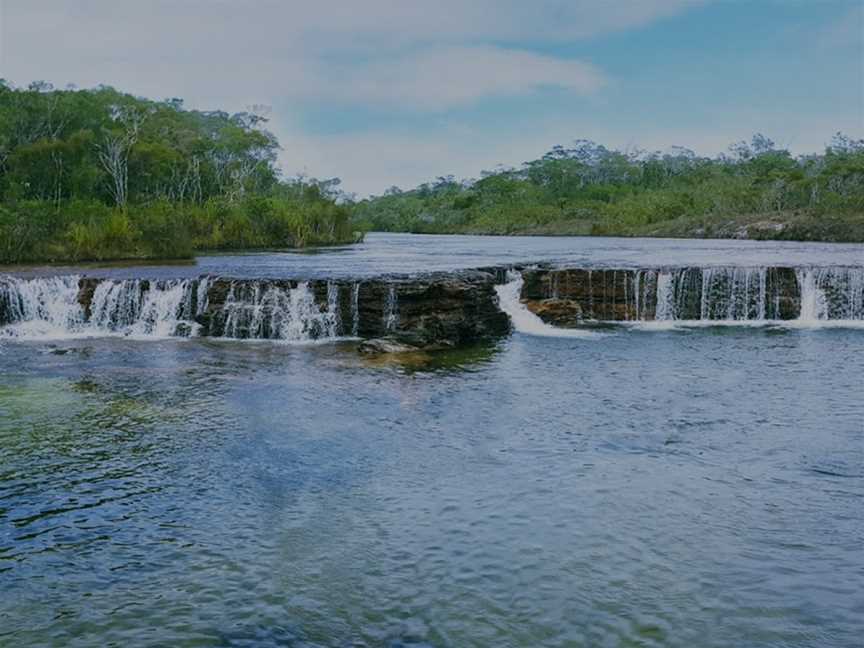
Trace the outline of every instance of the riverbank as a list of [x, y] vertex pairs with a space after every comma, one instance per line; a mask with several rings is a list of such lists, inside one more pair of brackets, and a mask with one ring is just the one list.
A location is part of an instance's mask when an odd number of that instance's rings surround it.
[[324, 199], [299, 201], [256, 197], [240, 201], [211, 201], [205, 204], [174, 204], [164, 200], [121, 208], [108, 206], [97, 201], [70, 201], [59, 205], [42, 201], [26, 201], [0, 205], [0, 264], [43, 263], [177, 259], [192, 259], [197, 252], [299, 248], [354, 243], [362, 240], [362, 232], [355, 231], [346, 208]]
[[723, 239], [843, 243], [864, 243], [864, 213], [816, 213], [806, 210], [736, 215], [708, 216], [697, 218], [685, 216], [641, 226], [628, 226], [617, 222], [565, 220], [514, 228], [506, 232], [479, 230], [470, 227], [459, 233], [483, 235], [498, 234], [532, 236], [605, 236], [698, 239]]
[[529, 222], [469, 223], [457, 226], [440, 227], [428, 224], [420, 225], [392, 232], [420, 234], [499, 236], [561, 236], [594, 237], [702, 239], [723, 239], [769, 241], [844, 243], [864, 243], [864, 212], [816, 212], [812, 210], [801, 209], [785, 211], [731, 215], [680, 216], [675, 218], [638, 224], [615, 219], [566, 219], [538, 220]]
[[516, 234], [689, 237], [848, 242], [864, 242], [864, 143], [838, 133], [822, 153], [796, 157], [761, 135], [754, 136], [751, 143], [739, 142], [728, 153], [709, 158], [675, 147], [665, 152], [615, 151], [589, 141], [577, 141], [572, 148], [555, 147], [544, 156], [516, 167], [487, 172], [479, 179], [458, 180], [449, 175], [406, 191], [394, 188], [353, 205], [353, 218], [370, 229], [419, 233]]

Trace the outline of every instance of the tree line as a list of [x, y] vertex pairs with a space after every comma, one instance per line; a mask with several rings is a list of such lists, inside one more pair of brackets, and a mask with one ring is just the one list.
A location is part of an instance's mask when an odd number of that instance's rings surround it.
[[151, 101], [103, 86], [93, 89], [56, 89], [43, 82], [19, 89], [0, 79], [0, 262], [79, 260], [113, 258], [186, 257], [201, 249], [238, 249], [258, 247], [287, 247], [355, 241], [350, 209], [339, 200], [338, 179], [322, 181], [300, 177], [282, 178], [276, 162], [280, 144], [266, 128], [266, 119], [252, 111], [233, 114], [185, 109], [182, 100]]
[[588, 140], [577, 140], [570, 147], [556, 146], [540, 158], [514, 168], [500, 168], [477, 179], [459, 181], [448, 175], [405, 192], [396, 187], [354, 205], [355, 218], [370, 229], [430, 233], [649, 235], [781, 238], [864, 241], [864, 142], [837, 133], [821, 154], [795, 156], [761, 133], [729, 147], [728, 152], [715, 157], [700, 156], [687, 148], [673, 147], [664, 152], [614, 150]]

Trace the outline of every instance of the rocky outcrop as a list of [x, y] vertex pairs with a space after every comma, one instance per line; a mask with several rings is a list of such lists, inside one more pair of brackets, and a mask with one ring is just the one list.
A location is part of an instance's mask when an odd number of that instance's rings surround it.
[[[563, 325], [570, 321], [574, 323], [585, 319], [611, 321], [637, 319], [636, 291], [644, 292], [646, 299], [650, 299], [653, 291], [635, 285], [636, 277], [634, 271], [609, 269], [535, 269], [523, 271], [524, 284], [522, 291], [522, 297], [529, 309], [549, 323]], [[652, 310], [653, 304], [643, 304], [646, 310]]]
[[701, 319], [794, 319], [801, 312], [801, 290], [795, 268], [784, 267], [750, 268], [715, 268], [682, 267], [647, 269], [568, 269], [536, 268], [523, 270], [522, 300], [529, 309], [549, 324], [563, 327], [574, 326], [589, 320], [608, 321], [642, 321], [658, 319], [696, 320]]
[[[115, 309], [125, 318], [122, 324], [129, 325], [138, 316], [156, 318], [165, 316], [148, 314], [148, 293], [175, 291], [177, 301], [169, 315], [178, 320], [173, 335], [191, 335], [193, 326], [199, 336], [238, 338], [306, 340], [346, 337], [389, 340], [389, 344], [419, 349], [453, 347], [506, 335], [510, 329], [509, 318], [498, 307], [495, 291], [496, 277], [489, 272], [465, 271], [461, 272], [430, 274], [415, 278], [385, 277], [361, 281], [246, 280], [208, 277], [183, 281], [137, 281], [115, 282], [118, 303], [107, 309], [104, 303], [95, 308], [101, 313]], [[99, 284], [107, 280], [84, 278], [79, 281], [78, 299], [86, 318], [90, 320]], [[138, 309], [137, 314], [129, 312], [129, 304]]]
[[[803, 267], [670, 267], [637, 269], [532, 267], [519, 270], [506, 267], [411, 276], [385, 276], [361, 280], [234, 279], [208, 276], [191, 279], [110, 279], [69, 275], [23, 278], [0, 275], [0, 327], [28, 321], [42, 322], [48, 330], [80, 334], [152, 336], [204, 336], [240, 339], [273, 339], [300, 342], [343, 338], [364, 339], [363, 352], [383, 354], [456, 347], [503, 336], [510, 330], [510, 318], [500, 308], [507, 308], [517, 323], [522, 321], [522, 304], [550, 326], [573, 327], [596, 321], [700, 320], [705, 321], [864, 320], [864, 268], [853, 266]], [[495, 285], [507, 283], [500, 304]]]
[[420, 279], [371, 281], [360, 284], [358, 299], [359, 308], [358, 335], [364, 338], [388, 336], [404, 344], [420, 348], [438, 345], [463, 345], [477, 340], [494, 338], [510, 333], [509, 317], [499, 309], [494, 287], [497, 279], [492, 275], [481, 271], [466, 271], [457, 273], [441, 273], [429, 275]]

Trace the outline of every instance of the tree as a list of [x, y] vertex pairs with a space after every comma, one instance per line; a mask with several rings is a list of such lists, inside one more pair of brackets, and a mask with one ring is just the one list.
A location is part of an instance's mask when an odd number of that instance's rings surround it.
[[97, 144], [100, 163], [110, 179], [109, 189], [116, 205], [121, 208], [126, 206], [128, 195], [128, 165], [130, 152], [138, 140], [141, 127], [148, 114], [137, 107], [116, 105], [111, 107], [111, 120], [115, 127], [104, 131], [101, 142]]

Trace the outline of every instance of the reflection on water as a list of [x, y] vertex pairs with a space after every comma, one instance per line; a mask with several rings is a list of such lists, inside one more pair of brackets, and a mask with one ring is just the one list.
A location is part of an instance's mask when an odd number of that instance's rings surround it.
[[5, 342], [0, 355], [0, 645], [333, 646], [857, 646], [861, 637], [864, 479], [863, 335], [855, 330], [694, 329], [607, 334], [590, 340], [517, 335], [498, 346], [397, 360], [369, 360], [345, 344], [303, 348], [215, 341], [78, 340], [60, 346]]

